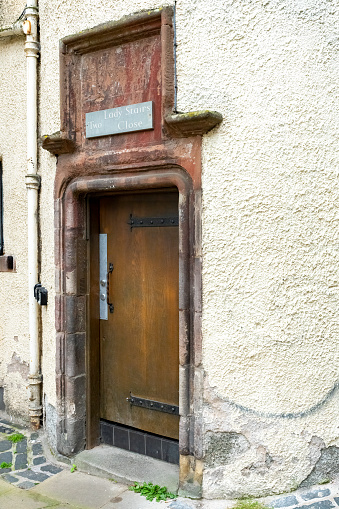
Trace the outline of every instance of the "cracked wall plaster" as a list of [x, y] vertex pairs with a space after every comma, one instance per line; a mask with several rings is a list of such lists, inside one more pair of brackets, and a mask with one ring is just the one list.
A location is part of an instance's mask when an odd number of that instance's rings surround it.
[[312, 471], [306, 479], [301, 483], [301, 487], [309, 487], [313, 485], [322, 483], [327, 482], [335, 475], [339, 475], [339, 447], [334, 446], [330, 446], [326, 448], [322, 448], [320, 458], [316, 463]]
[[250, 446], [246, 438], [242, 434], [231, 432], [230, 433], [220, 432], [212, 433], [208, 431], [205, 436], [206, 452], [205, 450], [206, 466], [220, 465], [220, 464], [224, 465], [233, 462], [235, 458], [241, 455], [248, 450]]

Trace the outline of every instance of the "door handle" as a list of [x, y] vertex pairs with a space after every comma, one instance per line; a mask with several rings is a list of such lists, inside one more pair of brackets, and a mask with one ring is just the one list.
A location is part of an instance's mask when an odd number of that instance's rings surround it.
[[109, 302], [109, 294], [110, 278], [110, 274], [112, 274], [114, 268], [113, 263], [109, 263], [109, 269], [107, 273], [107, 295], [106, 299], [108, 307], [109, 307], [110, 313], [113, 313], [114, 311], [114, 306], [113, 304]]

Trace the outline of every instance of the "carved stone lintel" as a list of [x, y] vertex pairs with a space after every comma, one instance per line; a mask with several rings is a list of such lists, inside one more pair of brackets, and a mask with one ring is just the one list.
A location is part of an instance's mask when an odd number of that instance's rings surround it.
[[60, 131], [57, 132], [50, 135], [46, 135], [41, 137], [42, 143], [42, 148], [57, 156], [61, 154], [71, 153], [75, 151], [76, 145], [72, 139], [68, 138], [66, 134]]
[[187, 137], [205, 134], [217, 125], [224, 119], [220, 113], [213, 111], [205, 110], [203, 111], [197, 111], [184, 113], [170, 114], [165, 117], [166, 124], [172, 135], [179, 137]]

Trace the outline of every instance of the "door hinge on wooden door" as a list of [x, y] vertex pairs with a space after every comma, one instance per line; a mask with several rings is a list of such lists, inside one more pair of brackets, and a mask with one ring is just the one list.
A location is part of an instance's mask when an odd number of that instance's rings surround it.
[[141, 407], [147, 409], [159, 411], [175, 415], [179, 415], [179, 406], [156, 401], [138, 397], [131, 394], [130, 392], [130, 397], [125, 399], [133, 406]]
[[128, 223], [132, 229], [138, 227], [162, 227], [179, 226], [179, 220], [178, 216], [166, 217], [134, 217], [131, 213]]

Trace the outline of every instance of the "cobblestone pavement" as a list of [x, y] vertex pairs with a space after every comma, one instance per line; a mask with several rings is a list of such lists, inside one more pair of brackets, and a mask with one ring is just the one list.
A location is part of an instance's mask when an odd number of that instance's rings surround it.
[[[27, 430], [2, 419], [0, 422], [0, 468], [0, 477], [9, 483], [23, 489], [29, 489], [42, 482], [52, 476], [62, 471], [62, 469], [48, 462], [44, 454], [42, 444], [38, 433], [32, 433]], [[22, 439], [15, 443], [10, 438], [16, 435], [21, 435]]]
[[315, 486], [311, 488], [298, 490], [288, 495], [273, 498], [269, 496], [269, 499], [263, 499], [266, 503], [268, 505], [276, 509], [296, 509], [294, 508], [303, 509], [328, 509], [337, 508], [339, 505], [339, 485], [337, 481], [323, 485]]

